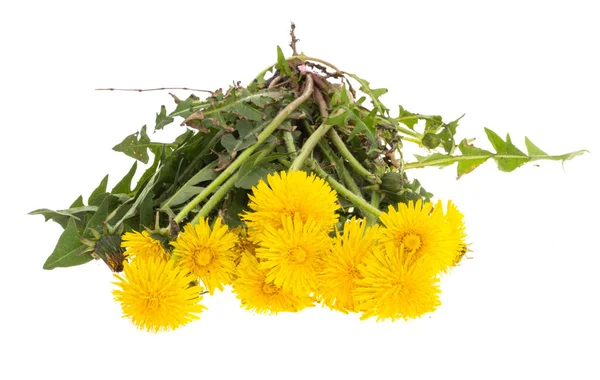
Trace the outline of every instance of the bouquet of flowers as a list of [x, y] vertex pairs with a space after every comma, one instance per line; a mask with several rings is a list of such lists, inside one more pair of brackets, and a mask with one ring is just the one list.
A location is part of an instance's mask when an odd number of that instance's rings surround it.
[[[209, 91], [204, 100], [194, 95], [183, 100], [172, 94], [177, 106], [169, 113], [164, 105], [156, 116], [155, 130], [161, 130], [180, 118], [185, 129], [172, 143], [152, 142], [145, 126], [112, 148], [135, 159], [130, 171], [109, 191], [107, 175], [85, 202], [80, 195], [66, 210], [39, 209], [32, 212], [65, 228], [43, 269], [80, 265], [100, 259], [116, 274], [113, 293], [123, 312], [137, 327], [153, 332], [174, 329], [200, 317], [203, 297], [230, 286], [244, 308], [260, 313], [296, 312], [319, 303], [345, 313], [360, 313], [360, 318], [401, 319], [417, 318], [439, 307], [439, 279], [462, 261], [469, 247], [461, 211], [450, 201], [432, 201], [432, 196], [413, 175], [413, 169], [456, 164], [458, 178], [469, 173], [485, 162], [493, 159], [501, 171], [510, 172], [533, 160], [569, 160], [585, 151], [550, 156], [526, 138], [524, 151], [491, 130], [485, 129], [491, 148], [474, 147], [473, 140], [455, 138], [460, 118], [446, 123], [441, 116], [413, 113], [399, 106], [395, 113], [379, 99], [388, 90], [371, 87], [368, 81], [319, 58], [298, 54], [292, 25], [292, 56], [286, 57], [278, 46], [276, 63], [265, 68], [246, 87], [237, 82], [225, 90]], [[411, 161], [404, 156], [405, 144], [414, 144], [424, 152]], [[147, 165], [136, 184], [132, 184], [139, 162]]]

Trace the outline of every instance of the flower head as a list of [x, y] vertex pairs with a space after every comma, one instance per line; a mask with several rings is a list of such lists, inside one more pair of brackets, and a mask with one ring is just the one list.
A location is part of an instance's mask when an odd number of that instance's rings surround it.
[[174, 261], [166, 261], [156, 257], [138, 257], [130, 263], [124, 262], [124, 276], [114, 275], [120, 281], [113, 283], [121, 288], [113, 291], [116, 301], [120, 302], [124, 316], [130, 319], [137, 327], [153, 332], [175, 329], [192, 321], [199, 318], [198, 315], [205, 307], [200, 304], [202, 289], [194, 283], [195, 277], [184, 270], [174, 265]]
[[466, 236], [465, 228], [463, 218], [464, 220], [464, 216], [456, 207], [451, 201], [448, 201], [447, 207], [447, 211], [445, 215], [446, 223], [448, 223], [450, 227], [453, 240], [457, 241], [458, 243], [456, 247], [457, 250], [455, 258], [453, 262], [454, 266], [460, 262], [467, 251]]
[[364, 263], [359, 266], [359, 270], [362, 277], [356, 281], [355, 299], [357, 303], [357, 309], [363, 313], [361, 319], [377, 316], [377, 321], [387, 319], [394, 320], [400, 318], [406, 319], [419, 317], [426, 313], [434, 311], [440, 304], [438, 296], [439, 292], [438, 279], [434, 277], [426, 266], [421, 265], [421, 259], [413, 260], [416, 251], [405, 251], [403, 246], [398, 247], [392, 243], [388, 243], [383, 247], [379, 246], [374, 248], [365, 258]]
[[236, 235], [228, 231], [228, 227], [222, 224], [220, 217], [215, 221], [214, 226], [210, 228], [207, 219], [200, 218], [196, 225], [187, 224], [176, 240], [171, 243], [174, 247], [173, 253], [177, 259], [179, 265], [200, 278], [212, 296], [215, 289], [223, 290], [223, 285], [231, 283], [231, 275], [234, 271], [233, 254], [231, 250], [237, 242]]
[[268, 226], [278, 229], [282, 227], [282, 217], [294, 217], [298, 215], [302, 222], [306, 223], [309, 218], [322, 229], [330, 232], [338, 219], [336, 211], [339, 207], [337, 203], [337, 195], [324, 180], [313, 174], [309, 176], [305, 171], [292, 171], [287, 173], [283, 171], [279, 173], [268, 175], [266, 184], [262, 179], [252, 190], [249, 206], [252, 211], [243, 215], [252, 236], [257, 236]]
[[247, 253], [242, 256], [240, 264], [236, 267], [237, 273], [237, 277], [233, 284], [233, 290], [242, 303], [242, 307], [263, 314], [276, 314], [280, 312], [295, 312], [313, 305], [313, 298], [306, 296], [296, 296], [289, 292], [285, 291], [271, 282], [267, 281], [267, 270], [260, 270], [258, 259], [252, 255]]
[[122, 237], [121, 247], [126, 249], [126, 254], [128, 258], [140, 257], [144, 258], [157, 257], [168, 261], [169, 255], [162, 243], [159, 239], [156, 239], [146, 231], [139, 232], [134, 231], [125, 233]]
[[386, 226], [382, 230], [382, 243], [392, 242], [398, 248], [402, 247], [407, 252], [414, 252], [412, 261], [423, 258], [423, 264], [429, 267], [434, 275], [449, 268], [455, 260], [460, 242], [459, 234], [453, 232], [452, 226], [444, 215], [442, 206], [440, 201], [434, 208], [432, 203], [424, 203], [420, 200], [415, 203], [410, 201], [408, 205], [399, 202], [397, 210], [390, 206], [387, 212], [380, 214], [380, 220]]
[[367, 227], [366, 220], [354, 218], [344, 224], [342, 235], [337, 231], [330, 250], [323, 256], [324, 266], [319, 275], [319, 292], [324, 304], [333, 309], [345, 312], [356, 311], [353, 294], [356, 287], [356, 280], [361, 278], [358, 268], [364, 257], [373, 249], [379, 238], [379, 226]]
[[282, 217], [282, 228], [276, 229], [271, 226], [267, 226], [265, 231], [258, 236], [259, 246], [256, 250], [256, 255], [261, 261], [259, 265], [260, 269], [267, 270], [267, 281], [272, 282], [278, 287], [297, 296], [304, 296], [317, 290], [317, 280], [316, 276], [322, 265], [322, 258], [330, 244], [330, 239], [318, 224], [309, 219], [305, 224], [298, 214], [293, 217]]

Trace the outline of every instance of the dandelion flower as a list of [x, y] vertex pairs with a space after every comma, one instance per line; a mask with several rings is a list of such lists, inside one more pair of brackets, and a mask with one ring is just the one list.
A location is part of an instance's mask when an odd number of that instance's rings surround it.
[[394, 320], [401, 318], [406, 319], [419, 317], [428, 312], [432, 312], [440, 305], [438, 279], [431, 275], [429, 269], [421, 264], [421, 260], [413, 260], [414, 251], [405, 251], [402, 246], [398, 247], [390, 242], [383, 247], [376, 247], [365, 258], [364, 263], [358, 267], [362, 278], [356, 281], [355, 298], [358, 310], [363, 313], [361, 320], [376, 316], [378, 321], [388, 319]]
[[237, 237], [227, 229], [219, 217], [211, 229], [206, 219], [200, 218], [196, 225], [187, 224], [183, 231], [175, 241], [171, 243], [174, 247], [173, 253], [177, 259], [179, 265], [200, 278], [211, 295], [213, 294], [215, 289], [223, 290], [223, 286], [231, 283], [231, 275], [234, 271], [233, 254], [231, 250], [236, 243]]
[[342, 235], [337, 231], [330, 250], [324, 256], [324, 267], [319, 276], [319, 289], [320, 297], [329, 308], [345, 312], [356, 312], [353, 295], [357, 279], [361, 278], [358, 268], [363, 259], [372, 249], [379, 239], [379, 226], [367, 227], [366, 220], [354, 218], [344, 224]]
[[451, 229], [451, 233], [454, 240], [458, 242], [456, 248], [457, 250], [455, 258], [453, 262], [454, 267], [460, 262], [467, 251], [466, 236], [465, 228], [463, 218], [464, 220], [464, 216], [456, 207], [451, 201], [448, 200], [446, 216], [445, 214], [446, 221], [449, 225]]
[[278, 287], [297, 296], [303, 296], [311, 293], [317, 289], [317, 280], [316, 276], [322, 265], [322, 257], [329, 248], [330, 242], [329, 236], [321, 229], [319, 225], [310, 219], [304, 224], [299, 215], [295, 215], [293, 219], [289, 216], [282, 218], [282, 228], [276, 229], [271, 226], [267, 226], [265, 231], [258, 237], [260, 244], [256, 251], [256, 256], [262, 260], [259, 265], [260, 269], [267, 270], [267, 281], [272, 282]]
[[399, 202], [397, 210], [390, 206], [387, 212], [380, 214], [380, 220], [386, 227], [382, 229], [382, 243], [392, 242], [399, 248], [403, 246], [406, 252], [415, 252], [412, 256], [414, 260], [422, 258], [425, 265], [430, 267], [433, 274], [443, 271], [452, 265], [456, 257], [460, 240], [458, 234], [453, 233], [452, 227], [443, 213], [441, 202], [438, 202], [434, 209], [432, 202], [423, 204], [420, 199], [416, 204], [410, 201], [408, 205]]
[[137, 257], [142, 258], [158, 257], [165, 260], [169, 259], [169, 255], [165, 248], [160, 240], [154, 238], [146, 231], [139, 232], [135, 231], [125, 233], [122, 237], [121, 247], [126, 248], [126, 257], [131, 258]]
[[198, 314], [206, 308], [200, 304], [202, 288], [194, 284], [195, 277], [184, 270], [174, 265], [174, 261], [165, 261], [158, 257], [138, 257], [130, 263], [124, 262], [124, 276], [114, 275], [120, 281], [113, 283], [121, 288], [113, 291], [116, 301], [120, 302], [124, 316], [132, 321], [138, 328], [153, 332], [175, 329], [199, 318]]
[[267, 176], [267, 184], [262, 180], [251, 190], [249, 206], [252, 211], [242, 215], [253, 237], [258, 235], [268, 226], [278, 229], [282, 227], [282, 217], [298, 215], [304, 224], [310, 218], [325, 231], [331, 231], [338, 219], [336, 211], [339, 207], [337, 203], [337, 195], [324, 180], [314, 175], [308, 175], [303, 171], [292, 171], [287, 173], [283, 171]]
[[271, 282], [267, 281], [267, 271], [259, 269], [259, 263], [256, 257], [247, 253], [242, 256], [241, 261], [237, 268], [237, 277], [233, 284], [233, 290], [237, 295], [245, 309], [257, 312], [263, 314], [276, 314], [280, 312], [296, 312], [313, 305], [313, 298], [306, 296], [296, 296], [275, 285]]

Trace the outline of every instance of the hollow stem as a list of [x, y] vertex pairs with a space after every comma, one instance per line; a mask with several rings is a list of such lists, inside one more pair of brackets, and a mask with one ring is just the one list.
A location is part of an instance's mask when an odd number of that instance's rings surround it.
[[292, 112], [312, 95], [313, 89], [313, 80], [311, 76], [306, 76], [306, 84], [302, 94], [278, 113], [276, 117], [271, 121], [259, 135], [256, 143], [247, 148], [215, 179], [199, 194], [193, 199], [178, 213], [174, 219], [175, 223], [180, 223], [195, 207], [229, 178], [256, 150], [276, 129]]
[[[235, 185], [243, 173], [237, 171], [218, 189], [202, 207], [192, 221], [191, 224], [196, 224], [200, 217], [206, 217], [229, 192]], [[261, 150], [258, 154], [256, 160], [257, 161], [263, 158], [269, 154], [275, 147], [275, 143], [270, 143]]]
[[379, 179], [361, 164], [349, 150], [337, 132], [333, 129], [329, 130], [329, 135], [333, 143], [336, 147], [344, 159], [349, 163], [353, 170], [360, 175], [366, 178], [369, 182], [374, 183], [381, 183], [381, 180]]
[[339, 194], [351, 202], [357, 207], [361, 209], [365, 214], [371, 214], [377, 218], [381, 212], [379, 209], [374, 207], [370, 204], [363, 198], [357, 195], [351, 191], [342, 184], [334, 179], [325, 172], [318, 164], [314, 159], [309, 159], [306, 161], [306, 165], [329, 183], [332, 188]]
[[[371, 197], [371, 201], [370, 203], [371, 205], [379, 210], [380, 198], [381, 195], [379, 190], [374, 190], [372, 193]], [[367, 222], [368, 226], [372, 226], [376, 223], [378, 218], [372, 214], [368, 216], [367, 217]]]
[[314, 148], [330, 129], [333, 126], [329, 124], [321, 124], [316, 130], [306, 141], [302, 147], [299, 153], [296, 157], [292, 163], [290, 167], [290, 171], [299, 170], [301, 169], [308, 157], [312, 152]]
[[291, 157], [296, 157], [297, 155], [297, 151], [294, 142], [293, 136], [291, 132], [287, 130], [283, 130], [283, 139], [286, 146], [286, 150], [290, 153]]

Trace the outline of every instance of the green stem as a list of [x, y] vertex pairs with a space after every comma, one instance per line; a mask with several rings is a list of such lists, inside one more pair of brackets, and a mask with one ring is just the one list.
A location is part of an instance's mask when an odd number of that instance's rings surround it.
[[336, 147], [344, 159], [346, 159], [352, 168], [360, 175], [366, 178], [369, 182], [374, 183], [379, 183], [382, 181], [379, 179], [361, 164], [349, 150], [337, 132], [333, 128], [329, 132], [330, 137], [333, 143]]
[[[241, 171], [237, 171], [220, 187], [202, 207], [194, 218], [191, 223], [193, 225], [197, 223], [200, 217], [206, 217], [229, 192], [235, 185], [242, 175]], [[269, 154], [275, 147], [275, 143], [270, 143], [258, 153], [255, 162], [257, 162]]]
[[336, 162], [336, 166], [339, 170], [338, 171], [340, 174], [346, 185], [349, 189], [351, 191], [362, 198], [363, 197], [362, 192], [352, 177], [349, 172], [345, 167], [343, 160], [342, 161], [341, 159]]
[[334, 179], [326, 172], [320, 167], [316, 161], [312, 159], [307, 159], [306, 165], [329, 183], [332, 188], [339, 194], [351, 202], [356, 206], [362, 210], [366, 214], [371, 214], [377, 218], [381, 212], [379, 209], [374, 207], [370, 204], [363, 198], [355, 194], [339, 182]]
[[175, 223], [180, 223], [195, 207], [218, 187], [226, 181], [243, 163], [276, 129], [292, 112], [312, 95], [313, 89], [313, 80], [311, 76], [306, 76], [306, 86], [302, 95], [297, 98], [283, 109], [277, 115], [265, 128], [259, 135], [256, 143], [247, 148], [215, 179], [199, 194], [182, 209], [174, 219]]
[[[381, 194], [379, 190], [375, 190], [372, 192], [371, 199], [371, 203], [370, 201], [371, 206], [375, 207], [375, 208], [379, 209], [380, 199]], [[367, 225], [370, 226], [374, 225], [377, 221], [377, 217], [371, 214], [371, 215], [367, 216]]]
[[415, 139], [411, 137], [402, 136], [402, 141], [406, 141], [414, 143], [421, 146], [422, 144], [421, 140]]
[[[318, 145], [327, 160], [332, 163], [337, 163], [337, 158], [333, 153], [327, 142], [323, 140], [319, 140]], [[315, 129], [306, 119], [302, 119], [305, 127], [309, 133], [311, 135], [315, 133]]]
[[291, 171], [296, 171], [301, 169], [310, 154], [321, 139], [322, 139], [332, 126], [331, 124], [321, 124], [316, 130], [306, 141], [302, 147], [298, 155], [294, 160], [291, 165], [289, 169]]
[[288, 153], [290, 153], [291, 157], [296, 157], [297, 155], [296, 147], [295, 146], [293, 136], [291, 132], [287, 130], [283, 130], [283, 139], [285, 143]]
[[[328, 161], [334, 164], [339, 177], [343, 179], [349, 189], [362, 197], [362, 193], [361, 191], [352, 177], [346, 169], [342, 159], [338, 157], [334, 154], [332, 150], [327, 143], [327, 142], [322, 139], [318, 141], [318, 145]], [[311, 135], [315, 133], [315, 129], [306, 121], [304, 121], [306, 129]]]

